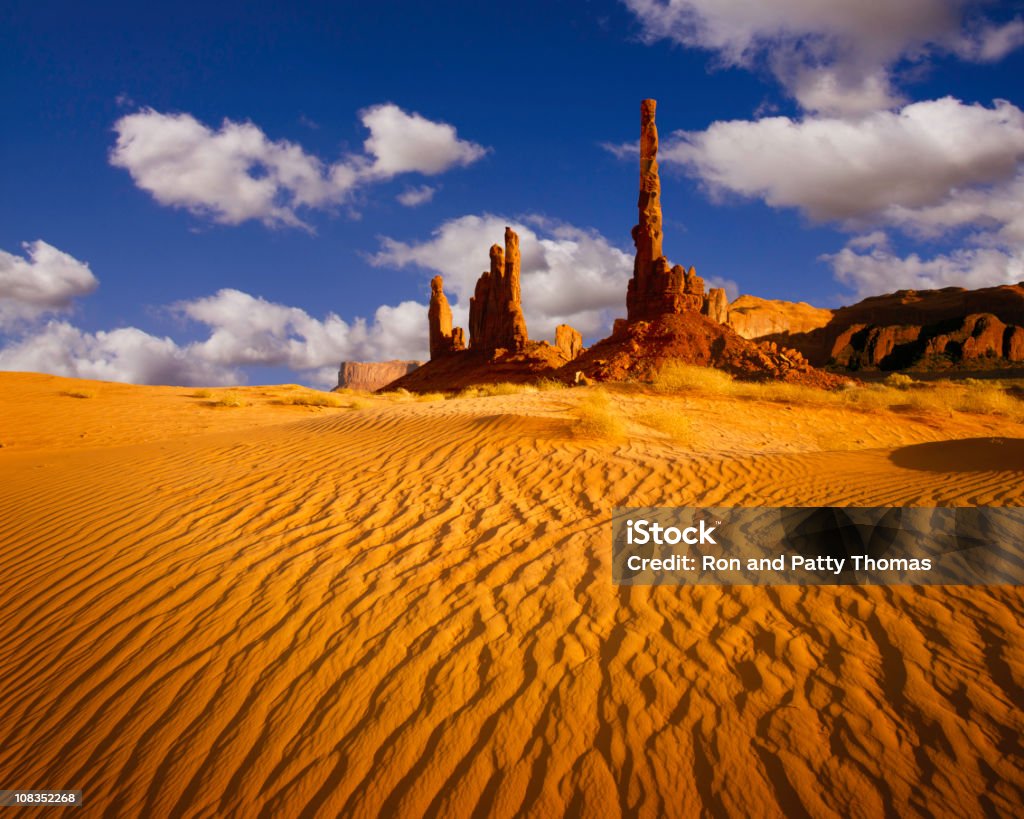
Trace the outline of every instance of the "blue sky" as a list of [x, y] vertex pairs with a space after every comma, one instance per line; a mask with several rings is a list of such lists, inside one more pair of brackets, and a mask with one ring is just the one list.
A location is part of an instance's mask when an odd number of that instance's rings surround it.
[[412, 3], [383, 0], [375, 3], [201, 4], [6, 3], [1, 11], [0, 89], [7, 117], [0, 139], [0, 368], [153, 383], [294, 382], [330, 386], [339, 360], [425, 356], [428, 279], [441, 271], [463, 325], [469, 292], [504, 224], [516, 224], [524, 239], [524, 305], [532, 337], [544, 337], [566, 319], [595, 341], [624, 310], [636, 200], [635, 142], [641, 98], [658, 99], [667, 256], [736, 292], [833, 306], [902, 287], [979, 286], [1024, 279], [1024, 29], [1022, 4], [935, 0], [732, 0], [630, 0], [626, 2]]

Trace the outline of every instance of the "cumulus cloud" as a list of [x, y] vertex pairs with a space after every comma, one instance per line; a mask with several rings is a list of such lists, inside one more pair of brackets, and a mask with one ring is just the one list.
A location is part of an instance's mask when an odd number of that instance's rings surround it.
[[301, 209], [326, 208], [340, 203], [357, 186], [411, 172], [433, 175], [476, 161], [487, 152], [482, 146], [459, 138], [454, 126], [429, 120], [388, 103], [361, 110], [360, 119], [370, 132], [363, 155], [348, 155], [329, 165], [288, 140], [271, 140], [253, 123], [224, 120], [219, 129], [212, 129], [187, 113], [167, 114], [147, 108], [121, 118], [113, 125], [118, 137], [109, 158], [112, 165], [126, 169], [137, 186], [151, 194], [161, 204], [185, 209], [224, 224], [236, 225], [251, 219], [273, 226], [306, 226], [298, 214]]
[[409, 114], [393, 104], [382, 104], [365, 109], [360, 113], [361, 121], [371, 131], [364, 143], [364, 150], [375, 158], [367, 173], [376, 177], [389, 178], [401, 173], [417, 172], [429, 175], [436, 175], [456, 166], [466, 166], [483, 157], [488, 151], [481, 146], [458, 138], [455, 128], [449, 124], [431, 121], [415, 113]]
[[644, 38], [650, 41], [665, 39], [714, 52], [724, 64], [747, 67], [765, 65], [804, 108], [811, 111], [853, 114], [894, 106], [902, 102], [892, 74], [901, 62], [920, 62], [935, 53], [950, 53], [972, 61], [996, 61], [1024, 43], [1024, 23], [1017, 19], [999, 24], [982, 16], [987, 3], [969, 0], [828, 0], [622, 0], [641, 23]]
[[755, 121], [721, 121], [700, 132], [677, 132], [668, 139], [661, 155], [665, 164], [679, 163], [715, 191], [762, 199], [772, 207], [796, 207], [815, 220], [848, 220], [877, 215], [894, 208], [915, 209], [935, 206], [955, 191], [1006, 181], [1014, 176], [1024, 156], [1024, 112], [1007, 101], [996, 101], [992, 107], [964, 103], [950, 97], [910, 104], [896, 112], [878, 111], [857, 120], [828, 117], [807, 117], [799, 121], [786, 117], [770, 117]]
[[74, 377], [156, 384], [232, 384], [244, 381], [246, 367], [285, 367], [318, 386], [333, 386], [341, 360], [417, 359], [425, 357], [427, 346], [426, 306], [412, 301], [378, 307], [371, 321], [360, 317], [348, 323], [332, 312], [320, 320], [299, 308], [279, 304], [233, 289], [223, 289], [210, 296], [170, 305], [170, 312], [206, 329], [206, 338], [184, 344], [131, 327], [88, 333], [63, 320], [46, 320], [47, 314], [71, 310], [74, 300], [93, 292], [99, 284], [86, 264], [40, 240], [26, 244], [24, 258], [0, 251], [0, 370], [36, 371]]
[[285, 367], [309, 375], [322, 384], [335, 381], [338, 363], [342, 360], [384, 360], [394, 358], [423, 358], [427, 345], [426, 307], [410, 300], [395, 306], [379, 306], [371, 323], [361, 318], [349, 323], [332, 313], [319, 320], [301, 309], [274, 303], [234, 289], [222, 289], [212, 296], [180, 303], [174, 308], [188, 318], [209, 327], [209, 338], [191, 345], [191, 354], [222, 367], [259, 366]]
[[41, 240], [23, 243], [24, 255], [20, 256], [0, 250], [0, 326], [36, 319], [43, 314], [70, 310], [76, 298], [89, 294], [99, 285], [87, 264]]
[[492, 244], [503, 244], [504, 226], [509, 225], [519, 234], [522, 257], [522, 298], [524, 312], [532, 338], [552, 338], [556, 324], [569, 323], [590, 339], [603, 335], [610, 326], [612, 318], [623, 313], [627, 280], [632, 276], [632, 256], [612, 245], [602, 234], [535, 216], [515, 220], [489, 214], [464, 216], [444, 222], [425, 241], [408, 243], [389, 238], [381, 239], [381, 250], [370, 259], [375, 265], [399, 267], [414, 266], [444, 275], [446, 292], [453, 301], [453, 315], [465, 328], [469, 302], [479, 275], [489, 267], [488, 250]]
[[398, 195], [396, 198], [399, 203], [407, 207], [415, 207], [431, 201], [436, 192], [436, 188], [428, 185], [408, 188]]
[[243, 375], [234, 368], [219, 366], [196, 355], [187, 347], [181, 347], [169, 338], [155, 336], [133, 327], [91, 333], [83, 331], [64, 321], [52, 321], [0, 349], [0, 370], [43, 372], [62, 376], [146, 384], [181, 385], [215, 385], [240, 383]]
[[0, 350], [0, 370], [39, 371], [65, 376], [150, 384], [191, 385], [235, 384], [244, 382], [246, 367], [283, 367], [293, 370], [301, 379], [325, 388], [336, 384], [338, 364], [343, 360], [424, 359], [427, 348], [426, 306], [409, 300], [394, 306], [379, 306], [370, 322], [360, 317], [349, 323], [332, 313], [319, 320], [301, 309], [271, 302], [234, 289], [222, 289], [213, 295], [173, 305], [170, 310], [207, 328], [206, 339], [184, 344], [131, 327], [87, 333], [64, 321], [52, 321], [26, 332]]
[[976, 288], [1024, 281], [1024, 248], [969, 247], [925, 258], [916, 253], [900, 256], [893, 252], [884, 233], [874, 232], [868, 235], [854, 238], [838, 253], [821, 257], [832, 266], [836, 279], [850, 287], [861, 297], [903, 289], [923, 290], [952, 286]]

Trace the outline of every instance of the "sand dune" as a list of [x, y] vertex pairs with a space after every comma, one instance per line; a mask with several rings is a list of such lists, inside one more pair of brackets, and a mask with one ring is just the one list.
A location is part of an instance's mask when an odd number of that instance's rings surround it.
[[[89, 400], [60, 395], [82, 385], [46, 376], [0, 374], [0, 619], [0, 788], [83, 788], [87, 815], [161, 816], [512, 815], [1012, 815], [1023, 799], [1024, 593], [1014, 588], [627, 588], [611, 584], [610, 519], [613, 505], [1020, 504], [1024, 498], [1023, 425], [994, 417], [857, 411], [702, 397], [612, 396], [625, 415], [667, 400], [694, 419], [691, 440], [676, 443], [635, 423], [624, 442], [587, 441], [571, 434], [571, 411], [582, 389], [419, 403], [371, 399], [363, 409], [278, 406], [274, 388], [246, 390], [251, 407], [213, 408], [186, 389], [93, 385]], [[1008, 440], [1007, 457], [964, 459], [962, 440]]]

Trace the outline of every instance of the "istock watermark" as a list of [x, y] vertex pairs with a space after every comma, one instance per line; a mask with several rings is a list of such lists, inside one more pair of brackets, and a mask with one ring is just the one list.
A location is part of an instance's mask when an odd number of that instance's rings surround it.
[[711, 507], [616, 508], [613, 517], [613, 582], [623, 585], [859, 585], [1022, 585], [1024, 581], [1024, 509], [992, 507], [816, 507]]

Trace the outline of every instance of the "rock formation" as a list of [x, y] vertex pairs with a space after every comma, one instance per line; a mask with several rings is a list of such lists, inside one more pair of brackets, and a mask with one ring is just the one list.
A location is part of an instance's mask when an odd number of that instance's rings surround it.
[[643, 100], [641, 108], [639, 220], [632, 233], [636, 251], [633, 274], [627, 290], [627, 319], [616, 319], [612, 335], [583, 351], [581, 334], [564, 324], [556, 329], [555, 345], [529, 340], [521, 306], [519, 245], [516, 233], [506, 227], [504, 248], [495, 244], [490, 250], [490, 267], [479, 278], [469, 305], [469, 350], [459, 351], [461, 337], [451, 327], [450, 312], [437, 279], [431, 306], [431, 362], [389, 386], [417, 391], [451, 390], [482, 383], [514, 382], [525, 383], [550, 376], [569, 383], [650, 378], [669, 360], [722, 368], [742, 378], [785, 380], [834, 388], [847, 380], [815, 369], [798, 351], [775, 344], [759, 345], [743, 339], [726, 324], [730, 310], [723, 290], [715, 288], [705, 296], [705, 283], [693, 267], [673, 266], [662, 253], [662, 222], [654, 100]]
[[638, 208], [638, 223], [631, 232], [635, 247], [634, 271], [627, 290], [627, 321], [649, 320], [662, 315], [693, 311], [701, 312], [721, 324], [729, 312], [723, 292], [716, 293], [713, 306], [705, 295], [704, 282], [692, 266], [687, 270], [681, 265], [672, 266], [663, 253], [662, 213], [660, 199], [660, 180], [657, 161], [658, 135], [655, 120], [656, 100], [646, 99], [641, 102], [640, 170]]
[[428, 310], [429, 344], [431, 360], [462, 350], [465, 346], [462, 329], [452, 327], [452, 316], [451, 309], [443, 290], [443, 278], [439, 275], [431, 279], [431, 298]]
[[524, 349], [528, 341], [527, 329], [521, 306], [519, 236], [510, 228], [506, 226], [504, 240], [506, 246], [493, 245], [490, 250], [490, 270], [483, 273], [477, 283], [474, 295], [470, 300], [469, 328], [470, 336], [470, 349], [490, 354], [499, 349], [518, 352]]
[[833, 316], [833, 311], [825, 308], [814, 307], [804, 302], [793, 302], [765, 299], [749, 295], [741, 295], [729, 305], [727, 323], [741, 336], [748, 339], [757, 339], [772, 335], [777, 341], [781, 335], [806, 333], [827, 325]]
[[555, 346], [567, 360], [571, 361], [578, 357], [583, 350], [582, 337], [580, 333], [568, 324], [561, 324], [556, 327], [555, 336]]
[[708, 292], [702, 311], [706, 315], [715, 322], [722, 324], [727, 324], [729, 319], [729, 306], [727, 297], [724, 289], [720, 288], [711, 288]]
[[344, 389], [374, 391], [384, 387], [393, 381], [417, 369], [424, 362], [413, 360], [392, 360], [383, 362], [359, 362], [347, 361], [341, 362], [338, 375], [338, 389]]
[[1024, 283], [972, 290], [954, 287], [928, 291], [904, 291], [873, 297], [835, 311], [826, 325], [807, 332], [767, 337], [800, 349], [811, 362], [819, 366], [827, 364], [855, 371], [865, 369], [898, 370], [902, 369], [997, 368], [1024, 361]]

